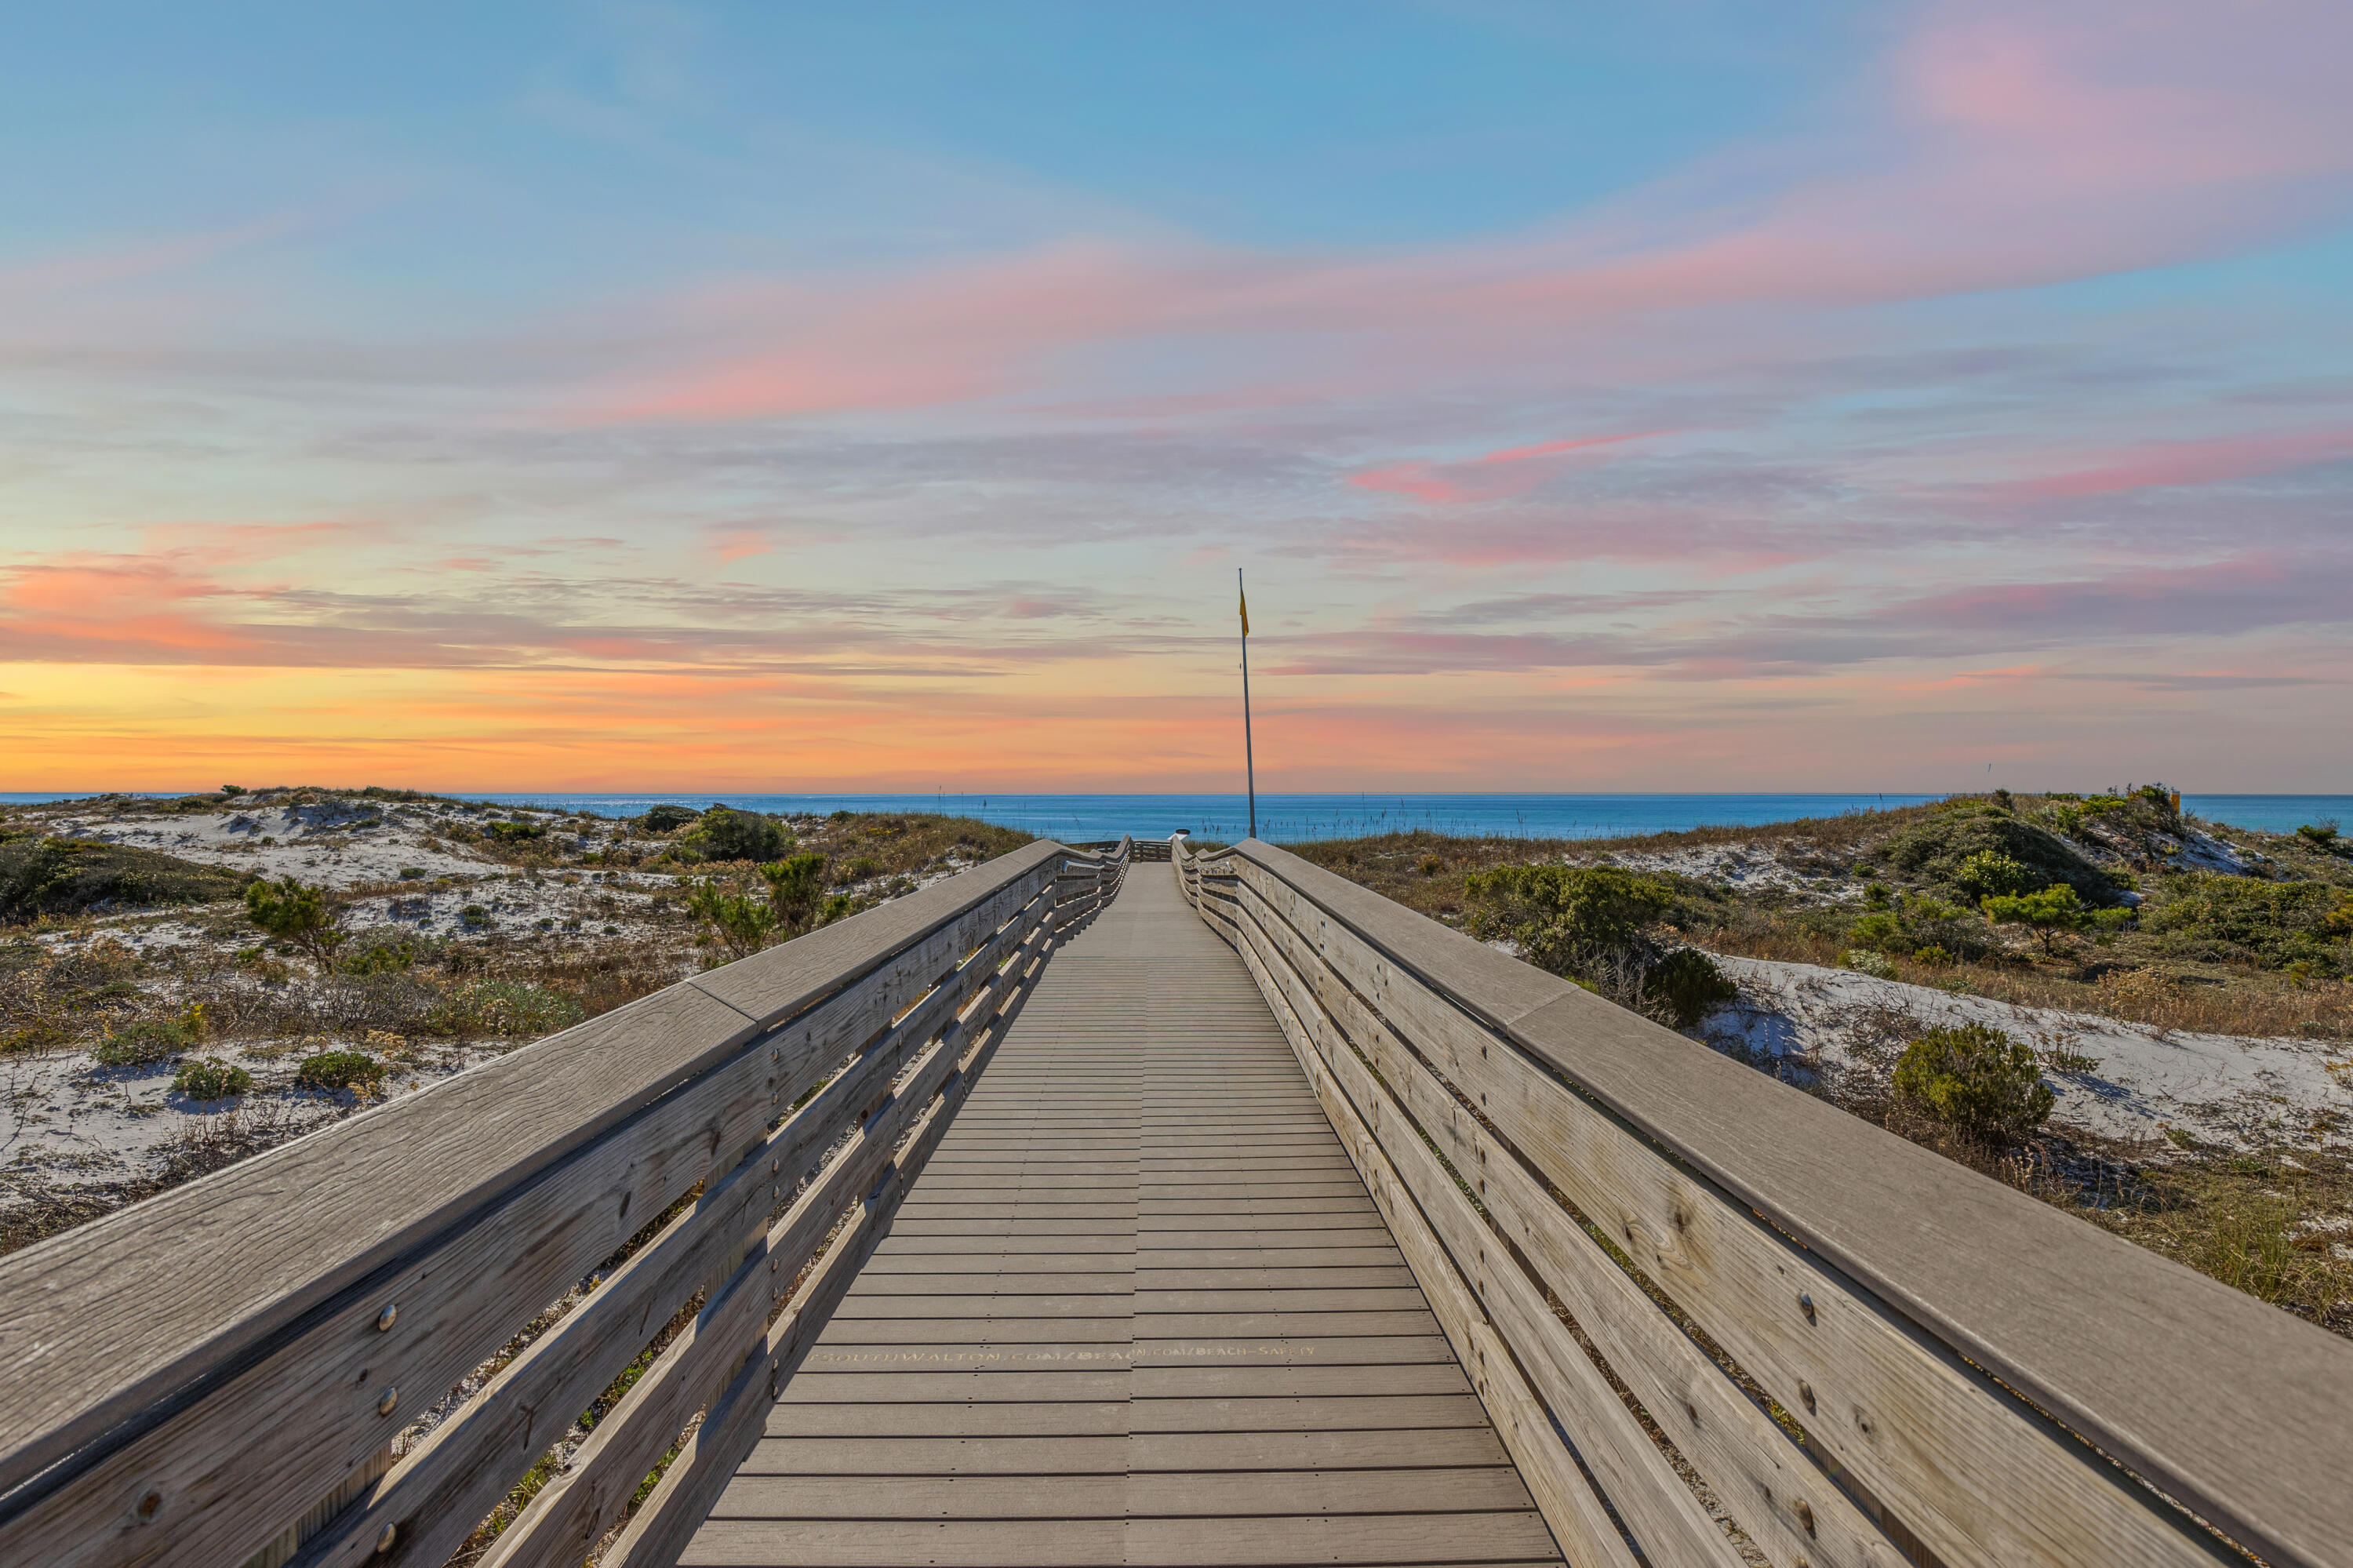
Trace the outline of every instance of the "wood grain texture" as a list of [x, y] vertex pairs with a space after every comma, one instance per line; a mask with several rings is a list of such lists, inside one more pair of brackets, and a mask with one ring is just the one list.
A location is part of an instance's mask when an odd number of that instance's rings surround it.
[[[1810, 1424], [1819, 1439], [1947, 1561], [2077, 1562], [2084, 1551], [2128, 1550], [2147, 1561], [2205, 1561], [2211, 1549], [1968, 1365], [1987, 1364], [2247, 1543], [2284, 1562], [2332, 1562], [2353, 1507], [2311, 1457], [2353, 1443], [2353, 1347], [1824, 1106], [1264, 845], [1232, 857], [1276, 906], [1288, 895], [1302, 906], [1292, 919], [1354, 987], [1473, 1098], [1547, 1177], [1606, 1224], [1643, 1266], [1786, 1404], [1801, 1378], [1836, 1417]], [[2150, 1376], [2147, 1346], [2168, 1346], [2168, 1375]], [[1818, 1296], [1812, 1319], [1790, 1309], [1799, 1292]], [[2210, 1390], [2262, 1391], [2216, 1404]], [[1562, 1090], [1558, 1072], [1601, 1106]], [[1829, 1279], [1833, 1309], [1810, 1287]]]
[[[336, 1127], [0, 1261], [0, 1474], [16, 1482], [0, 1504], [0, 1553], [57, 1563], [209, 1561], [256, 1546], [382, 1450], [385, 1437], [682, 1192], [729, 1166], [774, 1113], [785, 1055], [698, 982], [688, 982]], [[947, 940], [1041, 885], [1050, 849], [1006, 858], [864, 935]], [[840, 942], [798, 968], [809, 994], [860, 997], [835, 1015], [897, 1006], [846, 972]], [[394, 1333], [376, 1334], [373, 1321], [393, 1301], [402, 1309]], [[375, 1410], [387, 1384], [402, 1391], [388, 1415]]]
[[1741, 1556], [1544, 1300], [1537, 1286], [1510, 1258], [1388, 1091], [1356, 1056], [1266, 937], [1245, 898], [1239, 928], [1257, 961], [1258, 971], [1278, 989], [1290, 1013], [1371, 1137], [1380, 1145], [1396, 1177], [1546, 1404], [1571, 1437], [1639, 1546], [1650, 1556], [1667, 1561], [1738, 1568]]
[[[1548, 1532], [1254, 982], [1178, 895], [1173, 866], [1134, 869], [1045, 974], [780, 1400], [681, 1560], [1048, 1562], [1067, 1547], [1078, 1558], [1276, 1563], [1289, 1553], [1375, 1555], [1374, 1541], [1397, 1538], [1440, 1560], [1557, 1561]], [[1016, 1520], [1031, 1528], [1017, 1539], [992, 1531]]]
[[1654, 1421], [1711, 1483], [1724, 1506], [1776, 1560], [1894, 1565], [1904, 1559], [1873, 1519], [1822, 1476], [1783, 1430], [1752, 1403], [1565, 1212], [1506, 1146], [1499, 1144], [1271, 906], [1250, 898], [1250, 930], [1282, 956], [1277, 977], [1303, 993], [1293, 1004], [1318, 1028], [1318, 1045], [1345, 1081], [1347, 1058], [1324, 1045], [1327, 1033], [1341, 1051], [1361, 1051], [1379, 1077], [1378, 1097], [1401, 1111], [1413, 1145], [1426, 1137], [1471, 1184], [1499, 1235], [1512, 1241], [1535, 1267], [1535, 1278], [1559, 1298]]

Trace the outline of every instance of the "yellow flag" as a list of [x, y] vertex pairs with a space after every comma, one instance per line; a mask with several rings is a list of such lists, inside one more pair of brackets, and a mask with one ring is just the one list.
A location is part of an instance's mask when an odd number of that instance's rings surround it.
[[1249, 632], [1246, 595], [1238, 586], [1238, 595], [1240, 595], [1240, 609], [1241, 630], [1241, 635], [1246, 638]]

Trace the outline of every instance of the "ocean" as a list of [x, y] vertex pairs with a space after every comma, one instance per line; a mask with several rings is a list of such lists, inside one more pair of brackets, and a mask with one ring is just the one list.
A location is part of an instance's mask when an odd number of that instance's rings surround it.
[[[1357, 793], [1271, 794], [1258, 798], [1258, 835], [1271, 842], [1298, 842], [1423, 829], [1446, 834], [1578, 839], [1679, 831], [1704, 825], [1748, 825], [1921, 803], [1936, 795], [1861, 792], [1827, 794], [1609, 794]], [[1069, 842], [1163, 836], [1180, 829], [1201, 840], [1237, 841], [1248, 833], [1245, 799], [1240, 794], [754, 794], [695, 792], [465, 794], [467, 799], [630, 817], [665, 801], [702, 808], [716, 802], [765, 812], [936, 811], [970, 816]], [[2306, 822], [2353, 821], [2353, 795], [2184, 795], [2184, 809], [2194, 815], [2243, 828], [2288, 832]], [[0, 793], [0, 803], [36, 803], [78, 797], [86, 792]]]

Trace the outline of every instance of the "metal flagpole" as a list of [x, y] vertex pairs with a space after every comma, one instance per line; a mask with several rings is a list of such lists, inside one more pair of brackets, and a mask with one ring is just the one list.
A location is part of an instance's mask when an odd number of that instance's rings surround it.
[[1254, 771], [1254, 759], [1251, 738], [1247, 664], [1247, 639], [1249, 634], [1246, 597], [1242, 577], [1242, 568], [1237, 567], [1239, 606], [1240, 620], [1242, 692], [1244, 700], [1246, 777], [1248, 786], [1250, 837], [1256, 839]]

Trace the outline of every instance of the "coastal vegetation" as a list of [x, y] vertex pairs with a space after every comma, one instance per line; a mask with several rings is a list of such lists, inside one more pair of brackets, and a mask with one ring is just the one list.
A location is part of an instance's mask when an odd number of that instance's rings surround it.
[[[1417, 832], [1290, 846], [1305, 858], [1746, 1059], [1858, 1116], [2339, 1332], [2353, 1333], [2353, 1166], [2343, 1134], [2353, 1115], [2353, 853], [2331, 822], [2288, 833], [2253, 832], [2184, 817], [2171, 790], [2146, 786], [2078, 794], [1991, 794], [1841, 817], [1594, 841], [1458, 838]], [[2154, 1044], [2196, 1033], [2299, 1043], [2337, 1087], [2308, 1113], [2275, 1110], [2246, 1137], [2225, 1141], [2184, 1120], [2126, 1139], [2054, 1119], [2052, 1084], [2101, 1082], [2102, 1064], [2052, 1022], [2029, 1032], [1939, 1017], [1923, 996], [2098, 1018]], [[1840, 1015], [1846, 1040], [1841, 1065], [1694, 1026], [1748, 1006], [1726, 969], [1738, 959], [1858, 977], [1881, 988]], [[1685, 955], [1699, 980], [1697, 1006], [1674, 1005], [1659, 966]]]
[[[632, 821], [457, 800], [403, 790], [250, 788], [157, 800], [120, 796], [0, 810], [0, 876], [10, 896], [0, 948], [0, 1252], [282, 1141], [376, 1097], [399, 1094], [642, 996], [708, 966], [859, 911], [1029, 842], [1030, 835], [969, 820], [915, 813], [777, 817], [727, 807], [659, 806]], [[756, 943], [731, 942], [698, 905], [709, 886], [755, 909]]]

